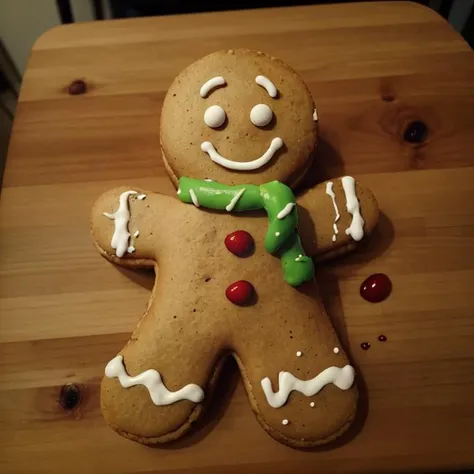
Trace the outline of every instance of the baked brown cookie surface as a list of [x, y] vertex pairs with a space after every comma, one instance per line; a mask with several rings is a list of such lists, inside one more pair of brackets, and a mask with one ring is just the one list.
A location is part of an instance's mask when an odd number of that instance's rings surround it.
[[321, 303], [314, 277], [314, 261], [327, 259], [351, 250], [374, 230], [378, 216], [378, 204], [370, 191], [349, 175], [322, 183], [296, 198], [291, 188], [304, 174], [310, 164], [317, 138], [317, 116], [309, 91], [298, 75], [281, 61], [251, 50], [215, 52], [191, 65], [176, 78], [167, 95], [162, 111], [161, 140], [166, 168], [177, 188], [176, 198], [131, 188], [114, 189], [99, 197], [92, 214], [92, 237], [101, 255], [122, 266], [156, 268], [158, 275], [147, 310], [126, 346], [107, 364], [101, 390], [101, 407], [107, 423], [123, 436], [145, 444], [162, 443], [179, 438], [198, 420], [206, 405], [214, 403], [213, 394], [224, 358], [235, 357], [253, 410], [262, 427], [274, 438], [291, 446], [309, 447], [327, 443], [344, 432], [355, 417], [358, 396], [356, 374]]
[[[314, 279], [295, 288], [283, 281], [279, 258], [266, 252], [264, 244], [269, 219], [263, 211], [220, 214], [184, 204], [175, 198], [133, 189], [119, 188], [105, 193], [95, 204], [92, 215], [92, 236], [101, 254], [113, 262], [130, 267], [158, 267], [159, 279], [154, 287], [148, 309], [127, 345], [109, 363], [102, 385], [101, 404], [105, 419], [120, 434], [145, 444], [166, 442], [181, 437], [200, 416], [206, 403], [214, 403], [213, 395], [222, 361], [232, 354], [238, 363], [252, 407], [260, 423], [274, 438], [293, 446], [315, 446], [334, 439], [347, 429], [356, 414], [357, 392], [353, 369], [321, 304]], [[329, 183], [323, 183], [308, 191], [298, 209], [311, 217], [300, 222], [302, 242], [309, 256], [316, 256], [345, 248], [355, 240], [344, 231], [350, 227], [354, 216], [346, 210], [347, 199], [340, 180], [334, 180], [331, 187], [336, 190], [334, 203], [340, 211], [338, 238], [332, 239], [334, 217], [332, 197], [327, 193]], [[377, 220], [377, 204], [368, 189], [354, 182], [364, 224], [364, 236], [371, 233]], [[226, 299], [226, 288], [241, 280], [251, 282], [256, 298], [247, 305], [239, 306]], [[253, 242], [253, 251], [244, 257], [237, 256], [226, 247], [226, 238], [237, 230], [248, 232]], [[315, 240], [312, 226], [322, 231]]]
[[255, 51], [238, 49], [215, 52], [196, 61], [179, 74], [170, 87], [162, 107], [160, 136], [163, 158], [174, 182], [182, 176], [189, 176], [200, 179], [209, 178], [225, 184], [238, 184], [242, 182], [250, 182], [256, 184], [277, 180], [292, 186], [296, 184], [309, 166], [317, 141], [317, 123], [314, 102], [307, 87], [297, 73], [280, 60]]

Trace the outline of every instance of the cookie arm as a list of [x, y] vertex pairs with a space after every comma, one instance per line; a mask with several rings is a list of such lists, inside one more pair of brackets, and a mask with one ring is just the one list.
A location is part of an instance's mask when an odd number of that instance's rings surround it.
[[168, 196], [145, 192], [137, 188], [128, 188], [122, 187], [107, 191], [98, 198], [93, 207], [91, 219], [91, 232], [94, 243], [102, 255], [109, 260], [123, 266], [153, 267], [158, 260], [158, 253], [163, 249], [167, 242], [166, 233], [169, 226], [163, 225], [171, 215], [178, 201]]
[[309, 190], [297, 200], [299, 217], [299, 224], [298, 229], [304, 248], [308, 254], [317, 260], [323, 260], [346, 252], [354, 248], [371, 234], [377, 222], [379, 211], [377, 201], [370, 190], [351, 177], [347, 176], [322, 183]]

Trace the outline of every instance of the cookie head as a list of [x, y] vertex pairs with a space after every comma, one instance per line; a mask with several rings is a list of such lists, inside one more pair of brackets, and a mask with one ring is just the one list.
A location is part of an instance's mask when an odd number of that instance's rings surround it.
[[288, 66], [280, 60], [255, 51], [245, 50], [230, 50], [213, 53], [192, 64], [178, 75], [169, 89], [162, 108], [160, 140], [164, 162], [174, 182], [183, 176], [201, 179], [212, 179], [228, 185], [243, 183], [262, 184], [276, 179], [293, 187], [308, 169], [317, 141], [317, 116], [310, 92], [300, 77]]

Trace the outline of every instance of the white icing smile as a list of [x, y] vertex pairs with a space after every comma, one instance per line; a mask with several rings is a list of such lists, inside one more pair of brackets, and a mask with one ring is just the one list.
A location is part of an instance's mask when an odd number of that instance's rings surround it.
[[201, 144], [201, 149], [208, 154], [211, 160], [224, 167], [232, 170], [245, 171], [254, 170], [260, 168], [269, 162], [277, 151], [283, 146], [283, 140], [277, 136], [272, 141], [265, 153], [260, 157], [252, 161], [246, 162], [237, 162], [224, 157], [219, 154], [211, 142], [207, 141]]

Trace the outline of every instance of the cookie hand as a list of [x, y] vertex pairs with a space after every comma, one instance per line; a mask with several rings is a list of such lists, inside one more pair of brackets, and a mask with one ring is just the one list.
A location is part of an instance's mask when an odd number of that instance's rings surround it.
[[342, 254], [356, 247], [359, 242], [371, 234], [377, 222], [379, 211], [377, 202], [371, 191], [349, 176], [346, 176], [321, 183], [308, 191], [298, 199], [299, 215], [299, 224], [298, 229], [304, 248], [308, 254], [317, 260], [321, 260]]
[[99, 197], [92, 210], [91, 231], [94, 242], [103, 256], [116, 263], [125, 266], [153, 266], [157, 258], [156, 252], [161, 248], [162, 240], [162, 226], [159, 221], [164, 218], [170, 207], [167, 201], [176, 201], [169, 197], [151, 193], [146, 193], [138, 189], [122, 187], [110, 190]]

